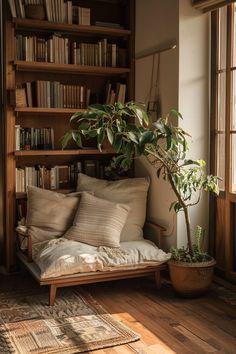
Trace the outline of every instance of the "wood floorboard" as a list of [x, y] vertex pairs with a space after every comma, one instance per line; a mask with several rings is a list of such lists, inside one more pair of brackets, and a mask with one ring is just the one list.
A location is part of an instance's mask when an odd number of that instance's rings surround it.
[[[207, 295], [198, 299], [182, 299], [174, 296], [170, 283], [166, 281], [161, 289], [157, 291], [153, 279], [137, 279], [86, 285], [83, 286], [113, 317], [121, 321], [130, 328], [141, 335], [141, 339], [135, 342], [115, 347], [88, 352], [94, 354], [202, 354], [206, 353], [231, 354], [236, 354], [236, 292], [232, 290], [227, 290], [221, 285], [214, 285]], [[28, 292], [43, 291], [28, 275], [17, 275], [18, 282], [14, 282], [14, 277], [0, 277], [0, 297], [8, 297], [19, 281], [22, 291]]]
[[[147, 297], [157, 302], [157, 306], [167, 309], [171, 314], [177, 318], [184, 327], [189, 329], [193, 333], [207, 343], [213, 346], [216, 350], [220, 350], [222, 345], [227, 345], [226, 341], [232, 343], [228, 346], [232, 347], [232, 344], [235, 343], [235, 338], [230, 336], [230, 338], [227, 333], [219, 333], [217, 339], [219, 343], [218, 344], [214, 338], [216, 331], [220, 331], [215, 325], [215, 323], [212, 323], [211, 317], [207, 318], [204, 318], [198, 314], [198, 309], [196, 306], [197, 302], [200, 301], [199, 305], [202, 306], [202, 301], [204, 302], [203, 297], [199, 300], [194, 300], [194, 307], [191, 305], [193, 304], [192, 300], [185, 300], [184, 305], [185, 303], [185, 307], [177, 305], [175, 299], [173, 302], [169, 299], [161, 299], [156, 300], [154, 296], [146, 293]], [[231, 310], [226, 306], [227, 312]], [[232, 325], [232, 321], [229, 321], [229, 325]], [[187, 307], [187, 303], [188, 305], [190, 301], [189, 309]], [[214, 310], [218, 311], [217, 306]], [[153, 308], [156, 308], [155, 304]]]

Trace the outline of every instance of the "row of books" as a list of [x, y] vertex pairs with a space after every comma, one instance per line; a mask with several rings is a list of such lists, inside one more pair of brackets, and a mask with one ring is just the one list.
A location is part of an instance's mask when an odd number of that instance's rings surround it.
[[92, 177], [104, 178], [105, 165], [101, 161], [92, 159], [90, 160], [85, 160], [76, 162], [70, 165], [43, 166], [39, 165], [33, 166], [18, 167], [15, 169], [16, 187], [15, 189], [18, 194], [18, 192], [22, 193], [26, 192], [28, 186], [34, 186], [47, 189], [53, 190], [73, 188], [77, 182], [77, 176], [80, 171]]
[[56, 108], [75, 108], [82, 109], [87, 108], [90, 102], [90, 96], [91, 90], [85, 86], [75, 85], [71, 85], [63, 84], [57, 81], [46, 81], [38, 80], [34, 82], [27, 82], [23, 88], [25, 89], [26, 100], [25, 100], [28, 107], [33, 107]]
[[23, 168], [20, 167], [16, 168], [16, 177], [15, 175], [16, 181], [16, 192], [26, 192], [28, 186], [34, 186], [42, 188], [54, 190], [57, 189], [69, 188], [70, 186], [74, 185], [75, 177], [75, 172], [74, 165], [62, 165], [49, 167], [37, 165], [37, 166], [30, 167], [26, 166]]
[[27, 150], [47, 150], [54, 149], [54, 132], [53, 128], [23, 128], [19, 125], [15, 125], [15, 149], [16, 151]]
[[[85, 25], [91, 25], [91, 12], [90, 8], [73, 5], [72, 1], [63, 2], [65, 0], [8, 0], [12, 17], [23, 18], [28, 17], [27, 9], [28, 5], [41, 5], [41, 8], [44, 14], [43, 18], [53, 22], [60, 23], [76, 24]], [[35, 11], [37, 11], [37, 7], [35, 7]]]
[[20, 60], [28, 61], [47, 62], [59, 64], [72, 64], [83, 65], [98, 66], [125, 67], [127, 64], [127, 52], [126, 48], [118, 48], [117, 43], [109, 43], [106, 38], [100, 40], [96, 43], [79, 43], [68, 38], [65, 38], [58, 35], [54, 35], [49, 38], [42, 38], [35, 36], [30, 36], [16, 35], [16, 45], [17, 59]]

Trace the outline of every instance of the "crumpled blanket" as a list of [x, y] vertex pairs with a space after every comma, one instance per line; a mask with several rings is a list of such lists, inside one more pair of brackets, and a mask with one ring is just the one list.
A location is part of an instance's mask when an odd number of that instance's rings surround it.
[[121, 243], [119, 248], [111, 248], [102, 246], [96, 247], [75, 241], [68, 240], [62, 237], [61, 238], [39, 243], [33, 245], [33, 259], [40, 269], [42, 279], [84, 272], [107, 271], [117, 270], [117, 268], [123, 268], [132, 269], [139, 266], [146, 266], [166, 262], [171, 256], [158, 248], [155, 244], [148, 240], [124, 242]]

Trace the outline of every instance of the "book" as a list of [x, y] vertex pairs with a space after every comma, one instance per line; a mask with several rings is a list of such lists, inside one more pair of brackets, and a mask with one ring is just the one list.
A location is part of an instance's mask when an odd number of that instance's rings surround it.
[[15, 1], [13, 0], [8, 0], [9, 5], [12, 17], [15, 18], [17, 17], [16, 8]]

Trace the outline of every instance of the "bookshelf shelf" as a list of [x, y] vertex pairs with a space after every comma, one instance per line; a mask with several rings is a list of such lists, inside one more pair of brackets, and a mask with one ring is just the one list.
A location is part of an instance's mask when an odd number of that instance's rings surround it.
[[97, 149], [77, 149], [73, 150], [27, 150], [15, 151], [15, 156], [63, 156], [70, 155], [68, 156], [77, 155], [83, 156], [96, 155], [105, 155], [109, 154], [114, 155], [114, 152], [106, 150], [103, 150], [102, 152]]
[[97, 26], [93, 25], [89, 26], [85, 25], [79, 25], [59, 23], [52, 22], [41, 20], [22, 19], [18, 18], [14, 18], [13, 21], [16, 29], [29, 29], [30, 31], [34, 30], [58, 32], [62, 33], [73, 34], [81, 34], [88, 35], [92, 36], [97, 35], [109, 37], [127, 37], [131, 35], [131, 31], [126, 29], [118, 28]]
[[102, 67], [82, 65], [72, 64], [59, 64], [44, 62], [31, 62], [23, 61], [17, 60], [19, 61], [14, 61], [15, 71], [42, 72], [59, 73], [70, 74], [85, 74], [90, 75], [88, 74], [95, 75], [117, 75], [128, 74], [131, 70], [128, 68], [112, 67]]
[[76, 109], [68, 108], [50, 108], [32, 107], [16, 107], [15, 110], [15, 112], [25, 114], [27, 113], [32, 114], [39, 114], [37, 113], [44, 114], [72, 114], [76, 112], [83, 112], [86, 110], [84, 109]]

